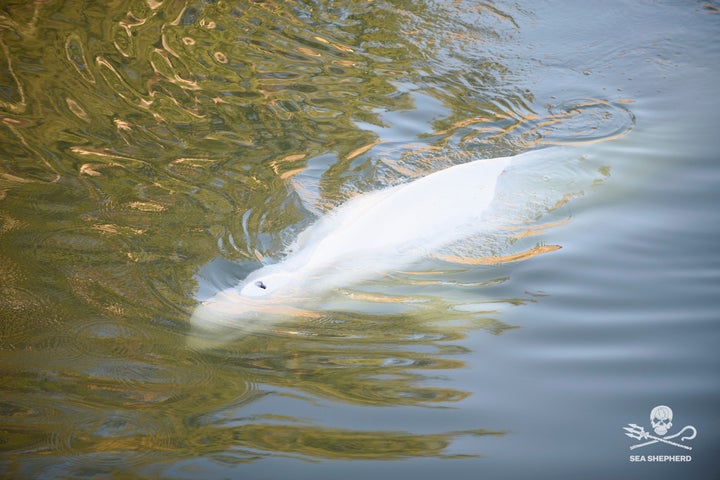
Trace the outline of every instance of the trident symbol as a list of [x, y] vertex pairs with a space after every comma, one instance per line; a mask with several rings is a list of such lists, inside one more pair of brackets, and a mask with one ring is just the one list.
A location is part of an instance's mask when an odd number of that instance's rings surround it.
[[689, 450], [692, 450], [692, 447], [671, 441], [669, 441], [683, 434], [687, 430], [691, 430], [691, 434], [680, 438], [681, 441], [690, 440], [695, 438], [697, 431], [694, 426], [686, 426], [679, 432], [673, 435], [660, 438], [652, 435], [645, 431], [643, 427], [635, 424], [628, 424], [628, 427], [623, 427], [627, 436], [639, 440], [651, 439], [651, 441], [646, 442], [630, 446], [631, 450], [659, 442], [665, 443], [671, 445]]

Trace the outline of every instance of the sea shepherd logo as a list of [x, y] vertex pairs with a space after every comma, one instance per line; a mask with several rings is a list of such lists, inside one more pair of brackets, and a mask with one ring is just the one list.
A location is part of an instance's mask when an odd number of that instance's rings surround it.
[[[656, 436], [647, 431], [642, 426], [632, 423], [623, 428], [625, 435], [641, 442], [630, 446], [629, 450], [633, 450], [659, 443], [689, 451], [693, 448], [685, 442], [695, 438], [697, 434], [696, 428], [691, 425], [687, 425], [678, 432], [673, 434], [669, 434], [673, 424], [673, 410], [669, 407], [662, 404], [653, 408], [650, 413], [650, 424]], [[630, 455], [629, 460], [635, 462], [687, 462], [692, 461], [692, 457], [688, 455]]]

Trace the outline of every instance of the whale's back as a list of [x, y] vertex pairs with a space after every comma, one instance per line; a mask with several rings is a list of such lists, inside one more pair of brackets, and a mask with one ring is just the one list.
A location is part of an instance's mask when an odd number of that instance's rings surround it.
[[355, 245], [360, 250], [381, 248], [398, 248], [407, 244], [423, 241], [435, 244], [443, 243], [445, 237], [454, 237], [460, 234], [456, 229], [470, 226], [484, 214], [493, 199], [498, 178], [510, 161], [506, 158], [482, 160], [452, 167], [432, 174], [408, 184], [395, 187], [379, 198], [357, 198], [357, 205], [351, 204], [346, 208], [341, 207], [334, 214], [342, 218], [342, 229], [336, 237], [326, 236], [326, 248], [335, 243], [334, 248], [345, 249], [344, 245]]
[[340, 269], [347, 263], [351, 263], [359, 270], [376, 269], [371, 265], [356, 267], [362, 261], [382, 261], [378, 268], [385, 269], [409, 262], [415, 257], [458, 239], [482, 228], [482, 217], [492, 202], [498, 178], [510, 162], [508, 157], [471, 162], [448, 168], [412, 182], [354, 198], [333, 212], [304, 233], [303, 244], [296, 252], [294, 260], [307, 271], [328, 268]]

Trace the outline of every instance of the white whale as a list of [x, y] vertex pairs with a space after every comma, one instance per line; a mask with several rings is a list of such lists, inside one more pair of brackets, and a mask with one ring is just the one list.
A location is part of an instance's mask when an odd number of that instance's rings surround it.
[[525, 159], [530, 165], [540, 159], [547, 160], [557, 154], [558, 148], [547, 148], [509, 157], [478, 160], [444, 169], [412, 182], [357, 196], [323, 217], [300, 234], [282, 261], [256, 270], [237, 286], [221, 291], [196, 307], [190, 322], [197, 331], [211, 332], [234, 327], [248, 330], [275, 318], [306, 314], [303, 306], [316, 302], [338, 287], [346, 287], [405, 267], [453, 242], [481, 234], [487, 227], [498, 180], [510, 164]]

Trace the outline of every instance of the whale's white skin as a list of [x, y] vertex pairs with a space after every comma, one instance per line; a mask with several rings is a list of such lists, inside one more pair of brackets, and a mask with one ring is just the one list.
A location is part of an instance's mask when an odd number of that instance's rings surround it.
[[277, 316], [291, 316], [303, 313], [303, 305], [316, 301], [334, 289], [348, 286], [405, 267], [422, 257], [458, 240], [482, 233], [487, 223], [487, 213], [495, 196], [498, 179], [512, 161], [535, 156], [546, 158], [554, 149], [546, 149], [508, 157], [484, 159], [450, 167], [409, 183], [357, 196], [323, 217], [300, 234], [282, 262], [257, 269], [237, 286], [221, 291], [198, 306], [192, 316], [191, 323], [195, 328], [208, 332], [217, 331], [234, 325], [240, 328], [268, 321]]

